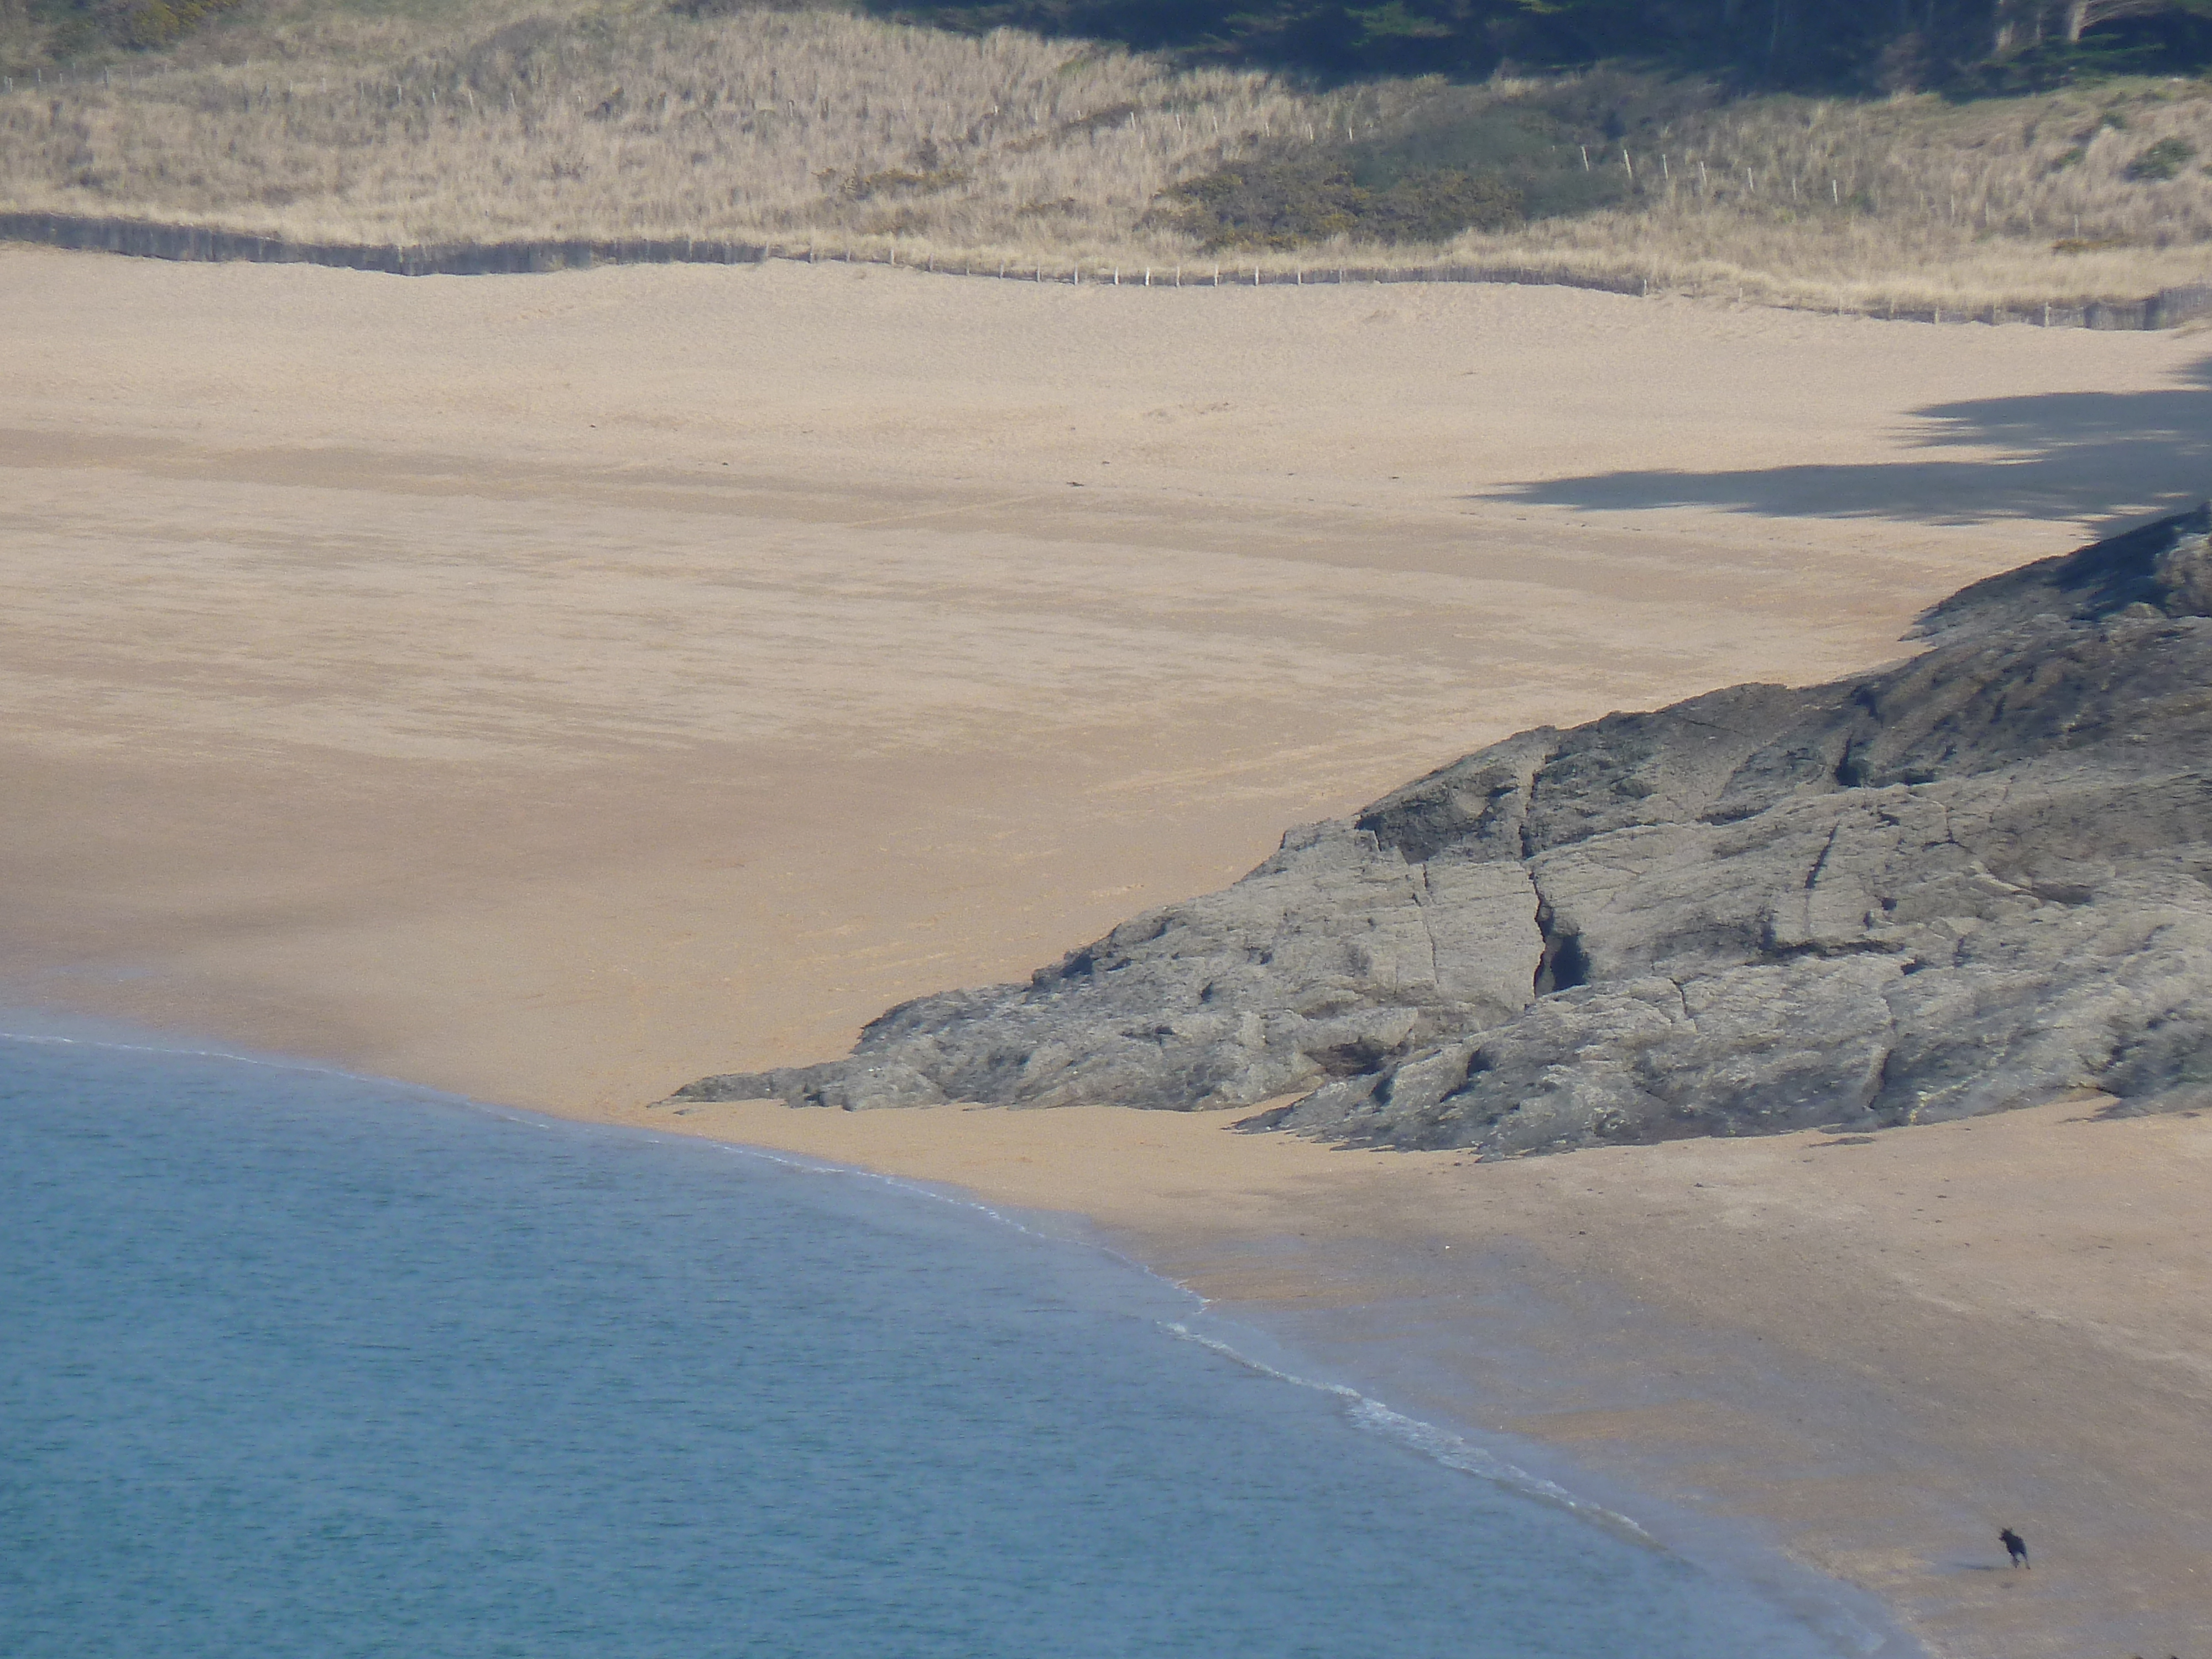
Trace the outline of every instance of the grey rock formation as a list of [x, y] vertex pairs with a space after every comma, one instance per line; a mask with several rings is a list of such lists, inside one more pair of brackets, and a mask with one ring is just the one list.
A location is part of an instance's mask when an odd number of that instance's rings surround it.
[[764, 1097], [852, 1109], [959, 1100], [1028, 1107], [1101, 1102], [1180, 1110], [1278, 1105], [1252, 1120], [1352, 1142], [1515, 1154], [1598, 1144], [1936, 1121], [2033, 1103], [2085, 1086], [2149, 1109], [2212, 1085], [2212, 507], [1967, 587], [1923, 618], [1923, 654], [1864, 677], [1808, 690], [1742, 685], [1657, 711], [1516, 735], [1389, 794], [1352, 818], [1293, 830], [1276, 854], [1226, 890], [1140, 915], [1023, 984], [928, 996], [879, 1017], [847, 1060], [694, 1083], [677, 1100]]

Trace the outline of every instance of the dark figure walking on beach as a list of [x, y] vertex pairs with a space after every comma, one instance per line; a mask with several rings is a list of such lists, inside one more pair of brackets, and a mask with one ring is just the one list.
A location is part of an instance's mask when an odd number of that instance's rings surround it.
[[2007, 1549], [2011, 1565], [2017, 1568], [2027, 1568], [2029, 1565], [2027, 1547], [2024, 1539], [2008, 1526], [2000, 1531], [2000, 1540]]

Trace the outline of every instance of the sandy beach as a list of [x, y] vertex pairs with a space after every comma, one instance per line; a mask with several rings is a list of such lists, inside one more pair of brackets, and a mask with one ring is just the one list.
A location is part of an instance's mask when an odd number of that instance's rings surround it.
[[[1970, 1656], [2201, 1652], [2212, 1625], [2203, 1419], [2212, 1375], [2212, 1314], [2203, 1296], [2211, 1255], [2212, 1114], [2100, 1122], [2088, 1102], [1865, 1137], [1705, 1140], [1478, 1165], [1455, 1153], [1366, 1154], [1236, 1131], [1224, 1118], [1082, 1107], [1042, 1113], [951, 1107], [854, 1115], [750, 1103], [638, 1113], [629, 1121], [772, 1147], [963, 1188], [1000, 1205], [1091, 1216], [1115, 1246], [1231, 1310], [1262, 1321], [1402, 1409], [1533, 1440], [1686, 1513], [1745, 1522], [1818, 1571], [1876, 1592], [1933, 1651]], [[2035, 1566], [2008, 1572], [1995, 1533], [2011, 1523], [2033, 1540]]]
[[[1959, 585], [2197, 495], [2205, 459], [2205, 337], [1890, 324], [1543, 289], [1446, 287], [1170, 291], [969, 282], [874, 267], [630, 268], [536, 278], [407, 279], [287, 267], [197, 267], [0, 246], [0, 678], [9, 785], [0, 995], [199, 1032], [533, 1108], [777, 1145], [1091, 1217], [1160, 1271], [1396, 1374], [1409, 1396], [1565, 1449], [1596, 1473], [1742, 1522], [1813, 1565], [1878, 1592], [1943, 1654], [2186, 1654], [2212, 1643], [2205, 1179], [2212, 1133], [2189, 1117], [2100, 1123], [2087, 1103], [1852, 1143], [1702, 1143], [1492, 1166], [1326, 1149], [1140, 1113], [821, 1115], [744, 1105], [675, 1119], [645, 1106], [696, 1074], [827, 1057], [905, 996], [1023, 975], [1136, 910], [1233, 880], [1295, 823], [1341, 812], [1492, 738], [1755, 678], [1806, 683], [1898, 656], [1911, 616]], [[1506, 1365], [1483, 1346], [1488, 1286], [1537, 1297]], [[2031, 1576], [1989, 1571], [2008, 1521], [2039, 1546]]]

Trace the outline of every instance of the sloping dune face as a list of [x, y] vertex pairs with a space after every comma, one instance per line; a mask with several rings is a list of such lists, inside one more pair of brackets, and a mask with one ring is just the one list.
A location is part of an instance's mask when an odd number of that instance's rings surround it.
[[2098, 1089], [2141, 1109], [2212, 1080], [2212, 786], [2204, 764], [2212, 728], [2212, 507], [1970, 586], [1927, 615], [1930, 649], [1899, 666], [1817, 688], [1741, 685], [1654, 712], [1516, 735], [1396, 791], [1351, 817], [1291, 830], [1275, 855], [1224, 891], [1142, 915], [1022, 984], [927, 997], [884, 1014], [844, 1061], [695, 1082], [678, 1099], [769, 1098], [852, 1109], [963, 1101], [1028, 1107], [1108, 1103], [1182, 1111], [1244, 1107], [1297, 1096], [1255, 1121], [1363, 1144], [1525, 1153], [1600, 1144], [1943, 1121]]

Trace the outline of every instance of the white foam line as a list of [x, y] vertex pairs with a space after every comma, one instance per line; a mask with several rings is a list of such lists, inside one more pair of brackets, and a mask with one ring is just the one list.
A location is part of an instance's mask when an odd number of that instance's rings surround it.
[[[980, 1214], [1025, 1236], [1049, 1240], [1053, 1237], [979, 1200], [911, 1180], [858, 1167], [781, 1152], [752, 1145], [717, 1141], [706, 1143], [723, 1152], [809, 1174], [869, 1181], [900, 1193]], [[1118, 1261], [1127, 1260], [1106, 1251]]]
[[[1342, 1399], [1347, 1418], [1354, 1425], [1391, 1439], [1440, 1464], [1547, 1503], [1649, 1544], [1657, 1541], [1635, 1520], [1505, 1462], [1455, 1433], [1401, 1413], [1346, 1385], [1321, 1382], [1280, 1370], [1177, 1322], [1162, 1322], [1161, 1328], [1177, 1339], [1197, 1344], [1262, 1376]], [[1026, 1237], [1066, 1244], [1070, 1242], [1028, 1225], [1006, 1212], [957, 1192], [884, 1173], [739, 1143], [713, 1141], [706, 1144], [729, 1154], [807, 1174], [869, 1181], [893, 1191], [981, 1215]], [[429, 1097], [454, 1098], [437, 1091], [313, 1063], [212, 1049], [0, 1030], [0, 1041], [219, 1060], [273, 1070], [381, 1085]], [[1193, 1300], [1202, 1310], [1212, 1304], [1200, 1293], [1109, 1247], [1093, 1243], [1097, 1252]], [[547, 1131], [555, 1127], [538, 1115], [465, 1101], [509, 1122]]]
[[[1559, 1485], [1511, 1464], [1454, 1432], [1401, 1413], [1347, 1386], [1314, 1380], [1273, 1367], [1178, 1322], [1162, 1322], [1160, 1328], [1175, 1337], [1209, 1349], [1258, 1374], [1344, 1400], [1346, 1417], [1358, 1427], [1388, 1437], [1442, 1465], [1562, 1508], [1580, 1517], [1656, 1547], [1653, 1534], [1630, 1516], [1578, 1496]], [[979, 1200], [895, 1176], [744, 1144], [715, 1142], [721, 1151], [805, 1173], [867, 1180], [893, 1190], [980, 1214], [1025, 1236], [1066, 1243]], [[1157, 1273], [1141, 1262], [1101, 1245], [1093, 1245], [1100, 1253], [1192, 1299], [1203, 1311], [1211, 1304], [1190, 1287]]]
[[1516, 1467], [1449, 1430], [1410, 1417], [1346, 1385], [1317, 1381], [1278, 1369], [1247, 1355], [1229, 1344], [1175, 1322], [1161, 1327], [1176, 1338], [1200, 1346], [1262, 1376], [1343, 1400], [1347, 1418], [1358, 1427], [1394, 1440], [1440, 1464], [1540, 1499], [1650, 1544], [1657, 1542], [1645, 1528], [1626, 1515], [1580, 1498], [1561, 1486]]
[[900, 1193], [977, 1213], [1023, 1235], [1051, 1243], [1090, 1249], [1189, 1299], [1202, 1313], [1210, 1304], [1207, 1298], [1189, 1286], [1158, 1273], [1142, 1261], [1095, 1240], [1079, 1240], [1029, 1226], [1012, 1215], [962, 1193], [863, 1168], [805, 1158], [744, 1143], [708, 1142], [721, 1151], [811, 1174], [868, 1180]]
[[[1194, 1331], [1180, 1322], [1164, 1322], [1161, 1328], [1273, 1379], [1343, 1399], [1349, 1420], [1364, 1429], [1386, 1436], [1443, 1465], [1547, 1501], [1650, 1542], [1652, 1536], [1631, 1517], [1577, 1497], [1565, 1488], [1504, 1462], [1454, 1432], [1412, 1418], [1347, 1387], [1300, 1376], [1260, 1362], [1218, 1340]], [[722, 1152], [809, 1174], [866, 1180], [902, 1194], [976, 1213], [1027, 1237], [1063, 1242], [979, 1200], [902, 1177], [744, 1144], [711, 1142]], [[384, 1085], [428, 1096], [442, 1096], [441, 1092], [307, 1062], [208, 1049], [0, 1030], [0, 1041], [226, 1060], [273, 1070]], [[1097, 1245], [1101, 1253], [1206, 1306], [1206, 1297], [1119, 1252]], [[507, 1121], [544, 1130], [553, 1127], [532, 1115], [489, 1107], [490, 1113]]]
[[[1410, 1417], [1346, 1385], [1320, 1382], [1271, 1366], [1178, 1322], [1160, 1322], [1160, 1328], [1275, 1381], [1338, 1397], [1353, 1425], [1389, 1437], [1437, 1463], [1565, 1510], [1577, 1516], [1659, 1548], [1656, 1539], [1635, 1520], [1511, 1464], [1447, 1429]], [[557, 1125], [538, 1115], [501, 1108], [421, 1085], [310, 1062], [222, 1050], [0, 1030], [0, 1042], [220, 1060], [275, 1071], [334, 1078], [389, 1088], [427, 1098], [454, 1101], [514, 1123], [549, 1132]], [[880, 1172], [739, 1143], [708, 1141], [715, 1150], [807, 1174], [866, 1180], [904, 1194], [975, 1212], [1025, 1236], [1065, 1245], [1076, 1242], [1028, 1226], [1001, 1210], [950, 1190]], [[1190, 1298], [1203, 1311], [1212, 1304], [1202, 1294], [1109, 1247], [1093, 1243], [1089, 1248]], [[1886, 1639], [1839, 1609], [1838, 1615], [1865, 1652], [1872, 1653]], [[688, 1140], [668, 1131], [647, 1131]]]

